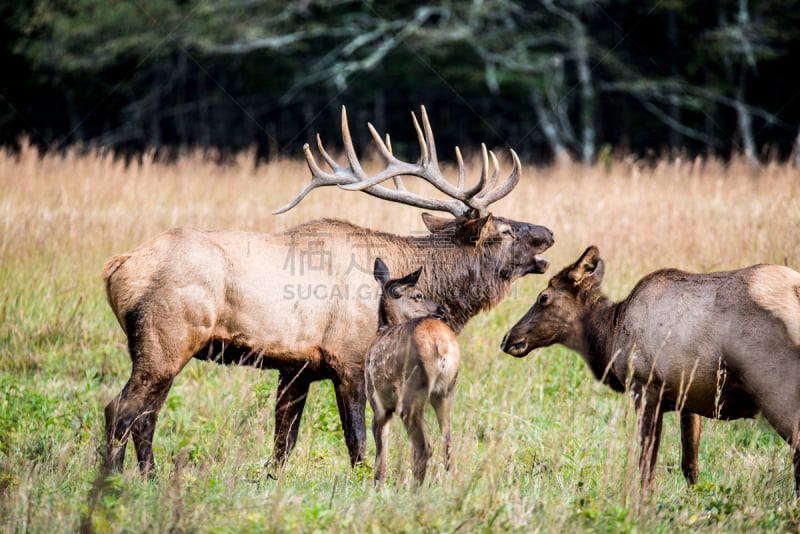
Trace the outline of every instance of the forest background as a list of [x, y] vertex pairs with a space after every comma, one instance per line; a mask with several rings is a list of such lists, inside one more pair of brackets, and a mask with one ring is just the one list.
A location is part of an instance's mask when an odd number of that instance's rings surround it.
[[[259, 160], [296, 156], [317, 131], [328, 139], [337, 137], [340, 104], [348, 104], [353, 124], [371, 120], [380, 131], [392, 131], [396, 147], [415, 149], [414, 132], [408, 126], [408, 112], [426, 104], [441, 145], [513, 147], [527, 160], [542, 162], [568, 158], [590, 163], [622, 153], [640, 156], [743, 154], [754, 164], [769, 158], [796, 159], [800, 117], [800, 88], [797, 60], [800, 55], [800, 1], [696, 0], [629, 1], [543, 0], [532, 2], [501, 0], [400, 1], [146, 0], [41, 0], [26, 2], [1, 0], [0, 15], [0, 144], [17, 147], [23, 136], [42, 149], [59, 150], [75, 144], [133, 155], [149, 150], [170, 158], [185, 148], [215, 149], [222, 158], [242, 149], [256, 147]], [[356, 145], [366, 145], [367, 131], [354, 131]]]

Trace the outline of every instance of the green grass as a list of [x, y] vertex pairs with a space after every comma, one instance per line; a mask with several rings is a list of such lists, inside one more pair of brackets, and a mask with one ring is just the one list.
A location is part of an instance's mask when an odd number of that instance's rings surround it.
[[[555, 346], [516, 360], [498, 350], [501, 337], [528, 307], [547, 277], [526, 277], [494, 311], [476, 317], [461, 335], [462, 361], [454, 419], [453, 469], [445, 473], [438, 446], [424, 487], [413, 489], [408, 444], [398, 420], [392, 425], [388, 482], [380, 492], [373, 489], [371, 468], [374, 445], [369, 436], [367, 466], [350, 469], [330, 382], [312, 386], [296, 450], [287, 468], [274, 479], [265, 464], [270, 457], [277, 372], [191, 362], [178, 377], [161, 413], [155, 438], [157, 479], [145, 481], [138, 476], [130, 449], [124, 473], [101, 477], [98, 460], [103, 438], [103, 408], [125, 382], [131, 370], [124, 337], [106, 304], [99, 274], [104, 259], [175, 225], [274, 231], [317, 216], [343, 216], [331, 211], [336, 195], [347, 195], [353, 222], [400, 233], [420, 230], [418, 210], [389, 206], [356, 193], [317, 191], [282, 219], [268, 213], [293, 195], [307, 175], [299, 161], [254, 168], [247, 160], [219, 168], [192, 154], [170, 167], [149, 162], [132, 168], [98, 156], [57, 158], [25, 153], [18, 159], [0, 154], [0, 371], [0, 532], [127, 531], [223, 532], [592, 531], [636, 532], [792, 530], [800, 529], [800, 506], [795, 505], [790, 451], [763, 419], [728, 422], [703, 421], [700, 484], [688, 490], [681, 474], [677, 418], [668, 414], [653, 493], [642, 499], [636, 477], [635, 415], [628, 399], [595, 382], [579, 355]], [[800, 266], [800, 171], [773, 165], [757, 177], [714, 162], [681, 166], [665, 162], [653, 169], [622, 161], [609, 172], [587, 168], [528, 170], [518, 190], [498, 207], [497, 214], [549, 225], [558, 241], [548, 255], [555, 271], [596, 242], [607, 261], [607, 289], [615, 298], [625, 295], [641, 275], [663, 265], [698, 270], [731, 268], [764, 261]], [[432, 439], [439, 440], [433, 416], [429, 418]]]

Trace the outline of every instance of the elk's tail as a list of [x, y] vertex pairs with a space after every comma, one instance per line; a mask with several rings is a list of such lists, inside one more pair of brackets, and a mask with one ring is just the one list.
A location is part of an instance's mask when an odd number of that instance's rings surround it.
[[113, 256], [107, 260], [103, 267], [102, 276], [106, 291], [107, 300], [114, 314], [123, 330], [125, 332], [125, 326], [120, 316], [119, 311], [118, 304], [114, 294], [112, 291], [112, 278], [115, 272], [130, 258], [130, 254], [119, 255]]

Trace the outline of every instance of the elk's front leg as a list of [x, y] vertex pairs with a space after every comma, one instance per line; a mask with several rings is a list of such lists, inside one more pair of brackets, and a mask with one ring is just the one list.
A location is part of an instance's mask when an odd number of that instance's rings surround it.
[[639, 423], [640, 444], [641, 448], [639, 462], [639, 468], [641, 475], [643, 488], [646, 493], [650, 486], [654, 477], [661, 436], [663, 413], [657, 396], [643, 393], [637, 405], [637, 411]]
[[699, 471], [699, 464], [698, 460], [699, 450], [699, 444], [701, 433], [701, 416], [697, 414], [686, 412], [682, 412], [680, 417], [681, 427], [682, 456], [681, 465], [682, 471], [686, 480], [689, 485], [693, 485], [697, 483]]
[[366, 428], [365, 417], [366, 401], [364, 372], [362, 371], [340, 377], [339, 380], [334, 381], [336, 398], [346, 444], [349, 452], [352, 467], [362, 462], [366, 453]]
[[276, 402], [275, 417], [275, 431], [272, 463], [278, 467], [284, 466], [296, 443], [300, 423], [310, 384], [315, 378], [312, 374], [300, 368], [289, 371], [280, 371]]

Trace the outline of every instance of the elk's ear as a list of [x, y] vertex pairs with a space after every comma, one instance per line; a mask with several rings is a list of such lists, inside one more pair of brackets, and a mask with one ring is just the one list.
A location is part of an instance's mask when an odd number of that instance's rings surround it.
[[483, 230], [492, 219], [492, 215], [490, 214], [476, 219], [469, 219], [462, 223], [458, 232], [458, 240], [465, 244], [471, 244], [475, 245], [481, 242], [481, 238]]
[[453, 222], [454, 219], [439, 217], [423, 212], [421, 215], [423, 221], [426, 226], [431, 233], [434, 233], [443, 229], [448, 224]]
[[396, 285], [410, 286], [414, 286], [416, 285], [423, 270], [423, 267], [421, 267], [413, 272], [396, 281]]
[[375, 279], [383, 286], [389, 281], [390, 277], [390, 273], [388, 268], [381, 258], [378, 257], [375, 259], [373, 271]]
[[604, 263], [596, 246], [592, 245], [586, 249], [582, 255], [571, 267], [568, 276], [576, 285], [580, 285], [587, 280], [591, 280], [595, 285], [599, 285], [602, 281], [604, 274]]

